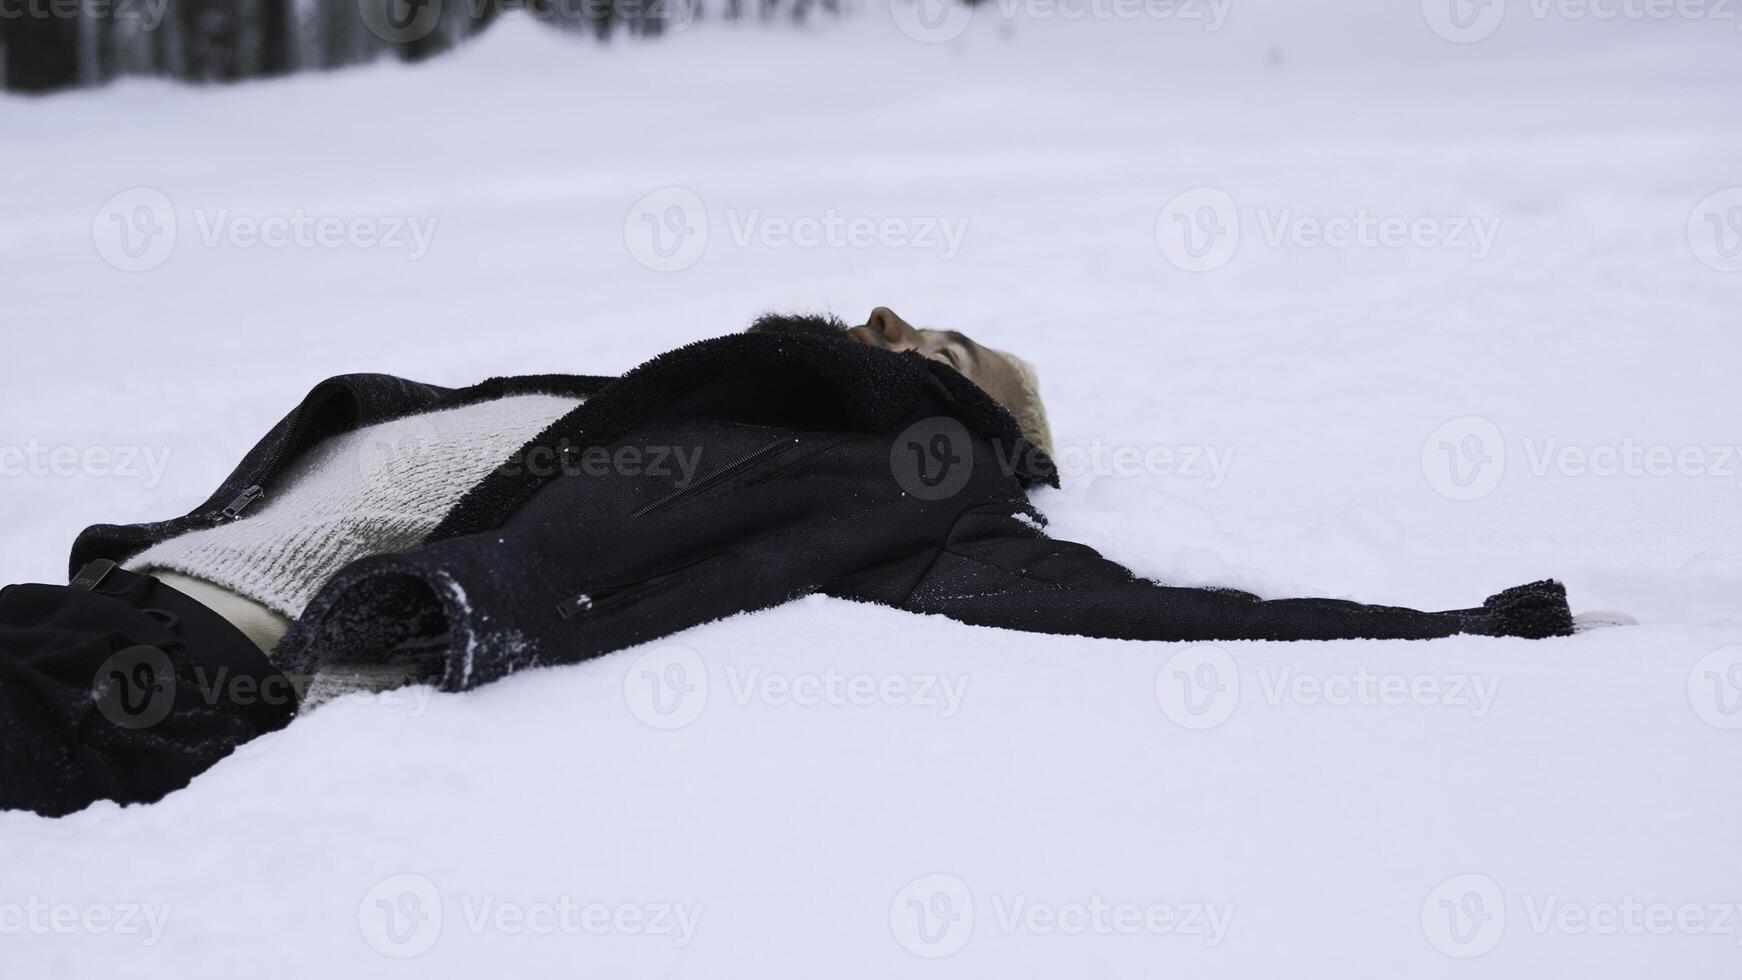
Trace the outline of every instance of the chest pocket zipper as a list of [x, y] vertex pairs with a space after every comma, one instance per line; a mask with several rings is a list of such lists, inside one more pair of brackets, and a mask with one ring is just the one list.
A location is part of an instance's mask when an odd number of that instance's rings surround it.
[[[602, 613], [628, 604], [636, 599], [669, 586], [722, 556], [714, 554], [666, 568], [646, 577], [625, 582], [598, 584], [559, 603], [558, 612], [564, 620]], [[674, 505], [686, 497], [716, 486], [735, 475], [741, 474], [755, 464], [777, 456], [780, 451], [797, 445], [799, 440], [795, 437], [780, 439], [740, 456], [706, 477], [669, 493], [641, 507], [628, 516], [633, 519]]]
[[739, 457], [708, 476], [689, 485], [675, 490], [631, 513], [628, 518], [634, 519], [675, 504], [685, 497], [717, 485], [731, 476], [741, 472], [753, 464], [782, 449], [797, 445], [799, 440], [795, 437], [781, 439]]
[[557, 607], [562, 619], [568, 620], [584, 615], [600, 613], [625, 605], [637, 598], [672, 584], [722, 556], [715, 554], [668, 568], [648, 577], [621, 583], [604, 584], [593, 587], [566, 600]]

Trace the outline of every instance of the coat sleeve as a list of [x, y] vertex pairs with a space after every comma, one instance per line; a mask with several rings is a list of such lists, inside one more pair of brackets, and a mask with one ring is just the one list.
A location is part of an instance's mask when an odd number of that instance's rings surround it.
[[1561, 583], [1543, 581], [1502, 591], [1476, 608], [1433, 612], [1331, 599], [1265, 599], [1237, 590], [1171, 587], [1143, 580], [1085, 545], [1051, 539], [1004, 508], [983, 508], [965, 513], [953, 529], [947, 544], [901, 606], [909, 611], [941, 614], [972, 624], [1035, 632], [1136, 640], [1243, 640], [1426, 639], [1463, 633], [1536, 638], [1571, 634], [1571, 617]]

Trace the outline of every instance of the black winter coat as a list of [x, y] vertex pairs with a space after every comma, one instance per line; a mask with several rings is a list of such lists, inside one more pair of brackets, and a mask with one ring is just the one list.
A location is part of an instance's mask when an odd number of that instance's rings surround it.
[[[1540, 637], [1570, 633], [1571, 618], [1559, 583], [1541, 582], [1506, 590], [1472, 609], [1433, 613], [1325, 599], [1262, 600], [1243, 592], [1165, 587], [1145, 581], [1085, 546], [1047, 538], [1025, 490], [1056, 481], [1050, 459], [1022, 439], [1009, 413], [953, 370], [912, 353], [896, 354], [826, 337], [746, 334], [699, 342], [662, 355], [619, 378], [560, 376], [506, 378], [455, 391], [382, 375], [346, 375], [322, 383], [263, 439], [204, 506], [183, 518], [158, 524], [91, 527], [75, 542], [72, 569], [99, 557], [121, 561], [166, 538], [220, 521], [248, 519], [248, 509], [299, 454], [326, 437], [369, 424], [517, 393], [554, 393], [587, 397], [473, 489], [420, 548], [356, 561], [327, 584], [276, 652], [284, 670], [312, 672], [325, 662], [399, 662], [451, 692], [475, 687], [524, 668], [570, 663], [653, 640], [706, 621], [821, 593], [1017, 630], [1141, 640], [1428, 638], [1463, 633]], [[670, 462], [678, 452], [701, 461], [688, 482]]]

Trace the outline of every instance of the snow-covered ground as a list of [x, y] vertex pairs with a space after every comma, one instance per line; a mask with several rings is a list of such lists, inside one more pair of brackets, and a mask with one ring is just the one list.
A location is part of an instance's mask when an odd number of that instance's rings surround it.
[[[99, 806], [62, 820], [0, 814], [0, 966], [7, 977], [693, 976], [1730, 977], [1742, 961], [1742, 645], [1741, 275], [1742, 33], [1716, 3], [1699, 19], [1608, 18], [1516, 0], [1465, 23], [1410, 3], [1192, 5], [1205, 18], [1140, 16], [1109, 0], [1086, 20], [985, 8], [949, 42], [917, 43], [878, 4], [814, 32], [702, 24], [655, 43], [602, 47], [512, 20], [450, 58], [198, 91], [142, 81], [44, 100], [0, 99], [0, 281], [7, 384], [0, 386], [0, 581], [64, 581], [66, 546], [83, 525], [184, 513], [307, 388], [327, 375], [371, 369], [456, 385], [503, 372], [613, 372], [771, 309], [830, 309], [855, 322], [876, 304], [1022, 352], [1040, 366], [1068, 481], [1038, 498], [1055, 527], [1158, 579], [1446, 608], [1540, 576], [1563, 578], [1578, 609], [1620, 608], [1642, 625], [1548, 642], [1159, 645], [1025, 636], [820, 599], [696, 629], [654, 646], [452, 697], [425, 690], [325, 708], [246, 749], [158, 806]], [[1492, 38], [1462, 45], [1435, 35], [1428, 21], [1485, 31], [1506, 14]], [[314, 243], [266, 248], [249, 237], [302, 224]], [[907, 20], [908, 31], [937, 38], [954, 23]]]

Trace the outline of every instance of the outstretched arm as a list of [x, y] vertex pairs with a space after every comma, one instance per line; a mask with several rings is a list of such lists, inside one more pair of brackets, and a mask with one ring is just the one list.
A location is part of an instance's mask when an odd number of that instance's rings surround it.
[[1265, 599], [1235, 590], [1168, 587], [1144, 580], [1085, 546], [1052, 539], [1004, 510], [983, 508], [961, 516], [945, 548], [901, 606], [910, 611], [945, 615], [969, 623], [1035, 632], [1137, 640], [1239, 640], [1426, 639], [1463, 633], [1536, 638], [1571, 634], [1573, 625], [1562, 585], [1548, 580], [1506, 590], [1473, 609], [1432, 612], [1330, 599]]

